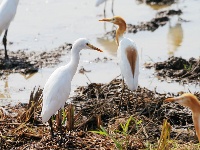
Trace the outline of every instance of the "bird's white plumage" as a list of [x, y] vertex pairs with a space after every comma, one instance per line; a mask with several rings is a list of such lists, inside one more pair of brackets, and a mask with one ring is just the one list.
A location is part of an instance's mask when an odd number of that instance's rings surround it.
[[1, 34], [4, 30], [7, 30], [10, 24], [10, 23], [13, 19], [16, 13], [17, 8], [19, 0], [3, 0], [0, 5], [0, 36]]
[[77, 69], [79, 61], [80, 56], [79, 55], [80, 50], [85, 49], [89, 49], [91, 48], [86, 45], [90, 42], [88, 40], [84, 38], [80, 38], [74, 42], [71, 52], [71, 58], [70, 62], [66, 65], [58, 68], [53, 72], [47, 81], [44, 87], [43, 94], [43, 104], [41, 116], [42, 116], [42, 120], [43, 122], [47, 122], [53, 114], [55, 114], [59, 109], [63, 107], [65, 103], [69, 96], [71, 89], [71, 82], [74, 75]]
[[96, 0], [95, 6], [97, 7], [98, 6], [108, 0]]
[[70, 72], [71, 67], [66, 66], [62, 66], [54, 71], [49, 78], [45, 85], [43, 93], [43, 106], [41, 116], [42, 114], [42, 121], [44, 122], [48, 121], [51, 116], [57, 112], [60, 108], [64, 106], [65, 102], [67, 99], [70, 93], [71, 89], [71, 81], [73, 77], [73, 76]]
[[[119, 39], [120, 40], [117, 53], [119, 60], [119, 64], [121, 72], [122, 75], [125, 81], [125, 82], [130, 90], [132, 90], [132, 91], [137, 89], [138, 85], [139, 67], [139, 58], [136, 46], [134, 42], [131, 39], [123, 37]], [[134, 73], [133, 75], [132, 69], [133, 69], [127, 57], [127, 50], [128, 48], [136, 52], [134, 52], [136, 55], [135, 59], [133, 60], [135, 65], [134, 68]]]

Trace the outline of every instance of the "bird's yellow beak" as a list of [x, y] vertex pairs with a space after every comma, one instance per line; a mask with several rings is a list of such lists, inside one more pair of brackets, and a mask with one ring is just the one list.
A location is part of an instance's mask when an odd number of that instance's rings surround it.
[[168, 98], [163, 101], [165, 102], [174, 102], [178, 99], [174, 98]]
[[105, 18], [103, 19], [98, 20], [100, 21], [111, 22], [113, 20], [109, 18]]
[[92, 49], [96, 50], [100, 52], [104, 52], [102, 50], [96, 47], [91, 44], [87, 43], [89, 44], [86, 45]]

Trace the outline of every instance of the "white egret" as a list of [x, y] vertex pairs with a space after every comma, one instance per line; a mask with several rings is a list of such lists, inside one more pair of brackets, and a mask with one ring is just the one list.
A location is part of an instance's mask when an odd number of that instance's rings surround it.
[[83, 49], [91, 49], [96, 50], [101, 52], [103, 51], [94, 46], [90, 44], [88, 40], [84, 38], [80, 38], [74, 42], [71, 52], [71, 58], [70, 62], [66, 65], [58, 68], [51, 74], [44, 87], [43, 94], [43, 103], [42, 110], [41, 114], [43, 123], [48, 121], [49, 119], [49, 123], [51, 127], [51, 133], [53, 137], [52, 123], [50, 117], [54, 114], [60, 109], [63, 107], [66, 101], [67, 100], [71, 90], [71, 82], [76, 71], [79, 63], [79, 57], [80, 59], [79, 52]]
[[200, 142], [200, 102], [195, 95], [194, 95], [190, 93], [185, 93], [181, 95], [182, 96], [172, 98], [168, 98], [164, 101], [167, 102], [176, 102], [183, 106], [185, 106], [191, 109], [192, 113], [192, 117], [194, 125], [196, 132], [199, 142]]
[[[105, 16], [106, 10], [106, 6], [107, 0], [96, 0], [95, 6], [97, 7], [103, 3], [105, 3], [104, 8], [104, 18]], [[114, 14], [113, 8], [114, 2], [114, 0], [112, 0], [112, 5], [111, 9], [113, 16]]]
[[123, 35], [126, 30], [126, 23], [123, 18], [118, 16], [114, 16], [113, 18], [105, 18], [98, 21], [103, 21], [110, 22], [114, 24], [118, 25], [118, 27], [116, 31], [116, 41], [118, 46], [117, 55], [119, 59], [119, 64], [122, 76], [122, 81], [123, 81], [122, 85], [122, 91], [121, 100], [122, 98], [123, 93], [124, 89], [124, 81], [125, 80], [125, 82], [130, 90], [133, 91], [137, 89], [138, 85], [139, 67], [139, 58], [137, 49], [135, 43], [130, 39], [123, 36]]
[[5, 57], [6, 61], [8, 59], [7, 50], [7, 34], [10, 23], [13, 19], [16, 13], [19, 0], [3, 0], [0, 6], [0, 36], [2, 32], [5, 31], [4, 38], [3, 36], [3, 41], [5, 52]]

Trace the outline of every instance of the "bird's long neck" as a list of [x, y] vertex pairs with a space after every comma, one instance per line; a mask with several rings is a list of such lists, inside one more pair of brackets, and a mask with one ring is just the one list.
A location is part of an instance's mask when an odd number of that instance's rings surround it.
[[75, 74], [79, 63], [80, 55], [79, 54], [80, 50], [77, 50], [76, 47], [73, 47], [71, 51], [71, 59], [68, 65], [70, 66], [72, 74], [74, 75]]
[[200, 102], [196, 97], [192, 97], [192, 99], [194, 99], [190, 105], [191, 106], [187, 106], [193, 111], [191, 112], [198, 112], [200, 116]]
[[123, 21], [119, 23], [118, 26], [119, 26], [117, 30], [116, 31], [116, 41], [119, 46], [119, 43], [121, 39], [122, 38], [124, 33], [126, 30], [126, 25], [125, 21]]
[[196, 101], [192, 101], [195, 103], [193, 103], [193, 107], [190, 107], [190, 109], [192, 110], [192, 114], [193, 122], [195, 127], [196, 133], [199, 141], [200, 143], [200, 103], [198, 99], [196, 97]]
[[198, 136], [199, 143], [200, 141], [200, 114], [193, 113], [193, 122], [195, 127], [197, 138]]

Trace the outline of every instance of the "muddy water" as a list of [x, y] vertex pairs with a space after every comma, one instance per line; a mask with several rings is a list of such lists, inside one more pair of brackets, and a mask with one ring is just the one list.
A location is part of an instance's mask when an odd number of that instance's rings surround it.
[[[95, 7], [95, 0], [76, 0], [72, 1], [60, 0], [36, 0], [32, 1], [20, 0], [17, 14], [9, 29], [8, 38], [13, 44], [8, 46], [10, 50], [26, 49], [28, 51], [48, 51], [66, 42], [73, 43], [73, 41], [80, 37], [87, 37], [92, 43], [105, 51], [105, 53], [92, 52], [88, 50], [82, 51], [79, 69], [83, 66], [87, 70], [91, 70], [85, 75], [77, 73], [72, 82], [72, 90], [81, 85], [86, 85], [91, 82], [107, 83], [120, 74], [119, 67], [117, 63], [115, 42], [111, 38], [107, 39], [103, 38], [104, 33], [111, 30], [114, 27], [110, 24], [105, 24], [97, 21], [103, 17], [103, 4], [99, 7]], [[130, 0], [123, 1], [119, 0], [115, 0], [114, 9], [115, 15], [119, 15], [124, 17], [127, 23], [136, 24], [143, 21], [148, 21], [152, 19], [159, 10], [177, 9], [181, 9], [184, 13], [179, 17], [189, 22], [182, 22], [178, 21], [178, 17], [173, 17], [171, 22], [155, 31], [156, 32], [143, 31], [136, 34], [126, 34], [126, 36], [132, 39], [136, 42], [140, 56], [140, 72], [139, 85], [151, 89], [155, 89], [159, 92], [195, 91], [199, 91], [199, 87], [192, 85], [180, 85], [176, 83], [161, 82], [152, 75], [153, 70], [144, 69], [143, 62], [154, 62], [166, 60], [170, 55], [181, 56], [187, 59], [191, 57], [199, 58], [200, 54], [200, 45], [198, 39], [200, 39], [200, 13], [199, 2], [195, 0], [187, 1], [178, 1], [178, 3], [170, 6], [160, 7], [152, 7], [145, 4]], [[61, 64], [54, 68], [44, 68], [39, 70], [39, 72], [31, 76], [24, 76], [20, 74], [12, 74], [0, 80], [0, 105], [4, 105], [8, 103], [27, 102], [32, 89], [39, 86], [43, 87], [50, 74], [58, 67], [69, 62], [70, 55], [65, 55]], [[107, 57], [113, 59], [110, 61], [96, 63], [92, 61], [98, 57], [102, 58]], [[108, 1], [107, 6], [106, 13], [108, 17], [112, 17], [111, 8], [111, 1]], [[4, 48], [1, 44], [0, 48]]]

